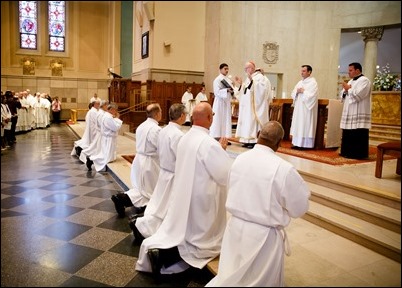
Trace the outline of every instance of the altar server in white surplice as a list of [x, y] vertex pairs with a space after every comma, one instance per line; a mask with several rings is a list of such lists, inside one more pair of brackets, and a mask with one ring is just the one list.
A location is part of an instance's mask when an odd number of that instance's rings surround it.
[[210, 128], [210, 135], [218, 140], [220, 137], [224, 137], [228, 138], [232, 137], [232, 111], [231, 104], [232, 96], [234, 89], [231, 79], [227, 75], [229, 71], [229, 67], [225, 62], [219, 65], [220, 74], [214, 79], [213, 83], [214, 99], [212, 108], [214, 113], [213, 122]]
[[87, 157], [98, 154], [101, 149], [101, 140], [102, 136], [101, 129], [102, 125], [103, 117], [107, 111], [108, 106], [109, 102], [105, 100], [101, 100], [100, 107], [96, 114], [96, 125], [93, 126], [94, 130], [94, 137], [90, 143], [88, 147], [82, 150], [79, 159], [84, 163], [88, 162], [87, 161]]
[[244, 82], [241, 78], [236, 76], [235, 81], [241, 86], [235, 89], [235, 94], [239, 101], [239, 113], [235, 137], [239, 138], [239, 142], [243, 143], [243, 147], [252, 148], [257, 141], [257, 134], [263, 125], [269, 121], [268, 89], [270, 89], [266, 77], [256, 69], [254, 62], [250, 61], [245, 63], [246, 78]]
[[226, 203], [226, 209], [231, 215], [226, 227], [223, 238], [218, 270], [218, 274], [205, 286], [212, 287], [277, 287], [284, 286], [284, 253], [289, 254], [289, 245], [284, 228], [289, 225], [291, 218], [301, 217], [308, 211], [310, 192], [309, 187], [293, 166], [275, 153], [277, 150], [284, 135], [284, 131], [280, 123], [276, 121], [270, 121], [263, 126], [258, 138], [258, 142], [252, 150], [240, 154], [234, 161], [230, 171], [228, 183], [228, 195]]
[[181, 101], [184, 106], [185, 104], [186, 110], [187, 108], [188, 113], [186, 117], [186, 123], [185, 121], [186, 126], [190, 126], [191, 124], [191, 118], [193, 109], [196, 103], [196, 101], [194, 98], [194, 96], [191, 91], [192, 91], [192, 86], [190, 85], [189, 84], [186, 88], [186, 90], [182, 96], [182, 97]]
[[203, 101], [208, 101], [208, 99], [205, 92], [205, 86], [203, 85], [200, 90], [200, 92], [196, 95], [195, 100], [196, 100], [196, 104], [197, 104]]
[[129, 226], [133, 228], [134, 235], [137, 239], [135, 228], [141, 234], [139, 238], [146, 238], [152, 235], [156, 232], [165, 216], [170, 202], [171, 188], [173, 183], [176, 159], [177, 155], [177, 146], [179, 141], [184, 134], [180, 128], [186, 120], [186, 107], [182, 104], [173, 104], [169, 110], [169, 114], [170, 122], [159, 132], [158, 150], [160, 165], [160, 170], [157, 184], [146, 208], [143, 216], [132, 220], [133, 223]]
[[302, 79], [297, 83], [292, 92], [291, 96], [294, 102], [294, 107], [290, 132], [291, 137], [292, 135], [292, 144], [294, 149], [303, 148], [313, 148], [315, 143], [316, 129], [317, 125], [318, 103], [318, 85], [315, 78], [311, 76], [312, 68], [310, 65], [303, 65], [301, 68], [301, 73]]
[[105, 170], [107, 164], [115, 160], [117, 156], [116, 153], [116, 149], [118, 132], [122, 125], [123, 121], [119, 119], [118, 106], [114, 103], [109, 103], [107, 110], [102, 117], [101, 134], [101, 150], [98, 154], [89, 156], [91, 162], [87, 162], [87, 167], [89, 168], [92, 161], [95, 168], [98, 172]]
[[154, 275], [177, 273], [181, 272], [190, 266], [201, 269], [210, 261], [219, 255], [223, 233], [226, 223], [226, 212], [225, 207], [228, 172], [232, 161], [226, 152], [227, 140], [217, 141], [209, 135], [209, 128], [212, 123], [213, 115], [211, 105], [205, 101], [195, 106], [193, 113], [193, 124], [189, 131], [182, 137], [178, 144], [174, 183], [171, 192], [171, 201], [166, 216], [156, 233], [144, 240], [140, 248], [139, 257], [136, 263], [136, 270], [148, 272], [152, 271]]

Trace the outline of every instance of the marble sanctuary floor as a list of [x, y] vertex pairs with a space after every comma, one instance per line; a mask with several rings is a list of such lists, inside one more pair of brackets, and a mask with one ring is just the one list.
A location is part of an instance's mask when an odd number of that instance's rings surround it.
[[[2, 151], [1, 160], [1, 287], [41, 287], [48, 286], [71, 287], [203, 287], [214, 275], [205, 268], [201, 270], [192, 269], [181, 274], [162, 278], [157, 281], [149, 274], [135, 271], [134, 267], [138, 256], [139, 247], [135, 242], [126, 218], [118, 218], [109, 196], [130, 188], [130, 164], [120, 156], [135, 153], [135, 135], [117, 136], [117, 160], [109, 164], [106, 172], [87, 171], [86, 165], [70, 154], [74, 141], [81, 137], [85, 127], [83, 121], [72, 125], [61, 124], [17, 135], [17, 143], [10, 149]], [[331, 232], [302, 219], [294, 219], [287, 228], [292, 254], [285, 258], [285, 284], [289, 287], [325, 286], [366, 287], [401, 287], [401, 264]], [[385, 160], [382, 179], [374, 178], [375, 162], [337, 167], [282, 154], [280, 156], [292, 163], [297, 169], [343, 181], [354, 185], [365, 186], [400, 197], [401, 177], [395, 174], [396, 160]], [[233, 159], [246, 149], [234, 143], [226, 150]]]

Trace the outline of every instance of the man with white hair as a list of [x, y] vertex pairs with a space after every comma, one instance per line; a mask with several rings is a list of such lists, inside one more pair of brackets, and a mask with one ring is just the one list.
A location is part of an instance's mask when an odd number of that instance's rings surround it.
[[252, 148], [257, 141], [257, 134], [263, 125], [269, 121], [269, 108], [267, 96], [269, 93], [267, 92], [270, 88], [266, 79], [262, 73], [256, 71], [256, 67], [253, 61], [248, 61], [245, 65], [246, 78], [244, 82], [240, 77], [236, 76], [234, 81], [239, 85], [235, 90], [235, 95], [239, 102], [239, 113], [236, 131], [235, 135], [243, 145], [243, 147]]

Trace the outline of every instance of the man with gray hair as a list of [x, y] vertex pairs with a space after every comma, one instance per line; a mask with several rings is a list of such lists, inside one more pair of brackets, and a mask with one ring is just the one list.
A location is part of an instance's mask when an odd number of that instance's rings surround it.
[[310, 190], [306, 183], [295, 168], [291, 164], [275, 154], [284, 135], [284, 129], [278, 121], [269, 121], [264, 125], [259, 133], [257, 143], [253, 149], [239, 155], [234, 161], [229, 173], [228, 188], [228, 195], [226, 203], [226, 209], [231, 216], [227, 223], [222, 242], [219, 264], [218, 273], [206, 286], [211, 287], [284, 287], [284, 254], [288, 254], [289, 248], [284, 228], [289, 225], [291, 218], [300, 217], [308, 211], [309, 205]]
[[160, 163], [160, 170], [158, 180], [152, 195], [146, 208], [143, 217], [137, 218], [131, 218], [129, 223], [137, 242], [152, 235], [156, 232], [166, 215], [171, 196], [171, 188], [174, 180], [176, 159], [177, 155], [177, 148], [179, 141], [184, 134], [179, 127], [185, 123], [187, 114], [185, 105], [176, 103], [169, 108], [169, 114], [170, 122], [159, 132], [158, 149], [157, 147]]

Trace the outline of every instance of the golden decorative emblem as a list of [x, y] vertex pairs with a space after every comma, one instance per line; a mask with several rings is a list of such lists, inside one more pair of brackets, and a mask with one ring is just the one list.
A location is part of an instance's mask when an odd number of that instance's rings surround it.
[[278, 60], [279, 56], [279, 45], [275, 42], [265, 42], [265, 44], [263, 44], [263, 59], [265, 63], [270, 64], [276, 64]]

